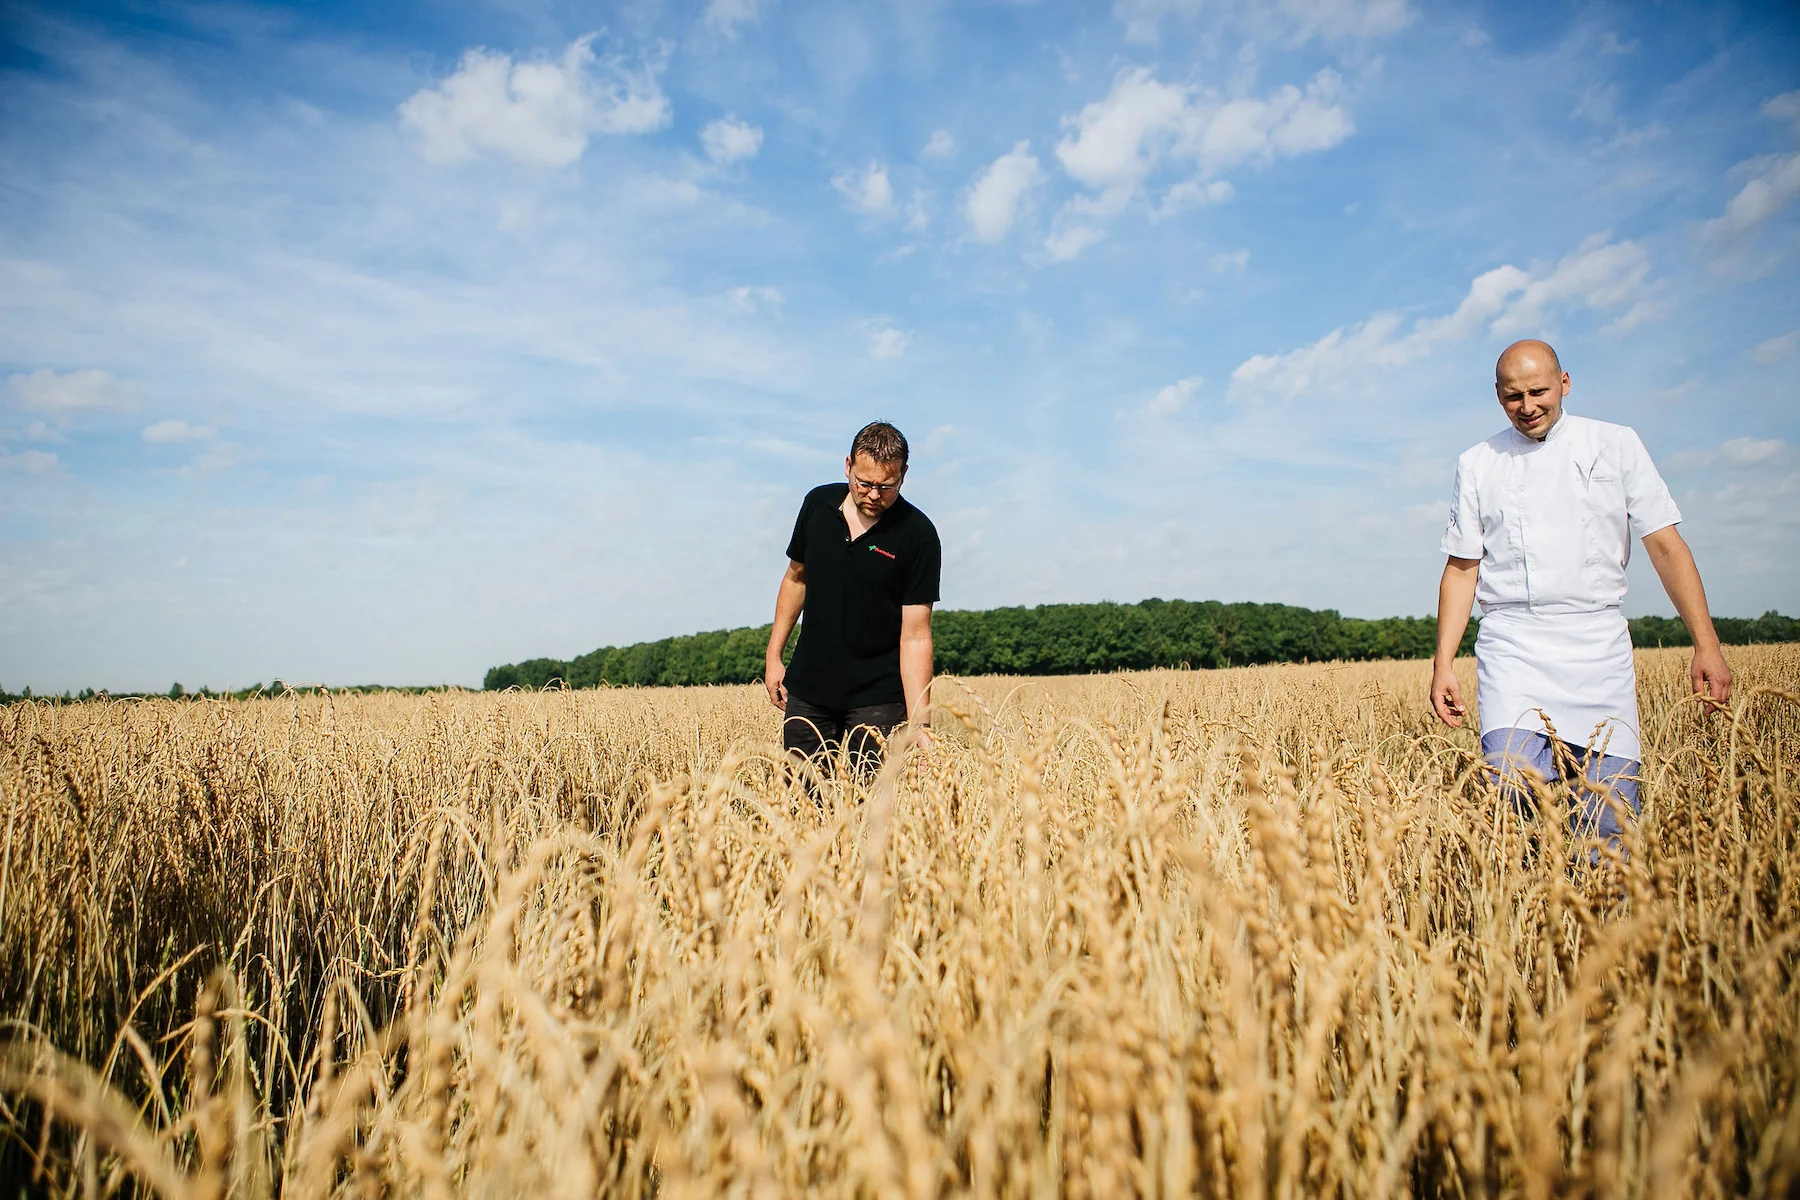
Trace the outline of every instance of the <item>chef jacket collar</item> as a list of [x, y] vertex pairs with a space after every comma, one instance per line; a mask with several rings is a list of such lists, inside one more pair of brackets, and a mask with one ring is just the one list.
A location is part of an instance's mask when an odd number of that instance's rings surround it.
[[1528, 437], [1509, 424], [1508, 428], [1512, 433], [1517, 443], [1528, 449], [1550, 444], [1558, 440], [1567, 428], [1570, 415], [1565, 408], [1542, 441]]

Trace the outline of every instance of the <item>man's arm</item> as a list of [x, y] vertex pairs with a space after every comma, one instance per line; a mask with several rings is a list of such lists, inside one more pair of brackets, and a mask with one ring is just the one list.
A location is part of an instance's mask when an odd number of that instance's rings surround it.
[[765, 686], [773, 705], [779, 710], [785, 711], [786, 697], [785, 681], [786, 667], [782, 660], [782, 653], [803, 609], [806, 589], [804, 563], [790, 560], [779, 587], [771, 635], [766, 652], [765, 673]]
[[1460, 693], [1460, 683], [1454, 671], [1454, 661], [1468, 624], [1478, 579], [1479, 560], [1449, 556], [1440, 582], [1437, 619], [1437, 645], [1434, 657], [1431, 702], [1439, 718], [1448, 726], [1460, 727], [1467, 711]]
[[1718, 637], [1711, 619], [1702, 581], [1690, 549], [1673, 524], [1644, 536], [1643, 543], [1663, 586], [1690, 634], [1694, 649], [1690, 675], [1693, 691], [1722, 704], [1729, 702], [1732, 689], [1732, 675], [1724, 659]]
[[899, 653], [900, 667], [908, 722], [917, 727], [928, 727], [930, 722], [929, 684], [933, 674], [933, 647], [931, 627], [932, 604], [912, 604], [902, 606], [902, 623]]

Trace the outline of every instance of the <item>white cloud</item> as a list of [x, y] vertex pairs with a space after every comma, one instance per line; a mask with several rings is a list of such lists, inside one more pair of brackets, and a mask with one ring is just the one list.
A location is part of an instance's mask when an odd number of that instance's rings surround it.
[[133, 388], [104, 371], [91, 369], [59, 373], [40, 368], [28, 374], [12, 374], [9, 379], [12, 390], [22, 407], [59, 416], [66, 416], [89, 411], [118, 411], [132, 407]]
[[670, 104], [659, 83], [660, 67], [646, 64], [633, 69], [616, 57], [597, 64], [590, 34], [572, 42], [558, 59], [515, 61], [509, 54], [478, 48], [466, 51], [456, 72], [436, 85], [419, 90], [398, 107], [402, 124], [416, 135], [421, 154], [432, 163], [461, 163], [491, 153], [539, 166], [564, 167], [580, 159], [592, 134], [644, 134], [664, 127], [671, 119]]
[[1791, 357], [1800, 347], [1800, 329], [1786, 334], [1769, 338], [1757, 344], [1750, 352], [1750, 357], [1759, 364], [1772, 365]]
[[1147, 67], [1120, 73], [1106, 98], [1085, 105], [1077, 115], [1064, 119], [1064, 126], [1074, 130], [1059, 142], [1055, 152], [1067, 175], [1107, 197], [1114, 212], [1123, 207], [1162, 152], [1158, 142], [1171, 139], [1187, 108], [1187, 88], [1155, 81]]
[[747, 123], [729, 115], [706, 124], [701, 134], [702, 146], [710, 159], [723, 164], [754, 157], [759, 152], [764, 136], [761, 128]]
[[933, 132], [920, 153], [920, 157], [929, 160], [941, 160], [953, 157], [956, 152], [956, 143], [954, 137], [946, 130], [940, 129]]
[[923, 189], [915, 188], [906, 208], [906, 225], [909, 230], [916, 233], [926, 232], [930, 222], [930, 195]]
[[188, 464], [179, 469], [179, 474], [190, 477], [226, 471], [259, 456], [234, 443], [216, 440], [200, 450]]
[[758, 0], [709, 0], [703, 18], [708, 27], [728, 38], [735, 38], [740, 26], [756, 23], [760, 17]]
[[863, 171], [843, 173], [833, 178], [832, 185], [848, 199], [854, 209], [869, 215], [885, 215], [893, 211], [894, 193], [885, 165], [872, 161]]
[[1287, 84], [1263, 98], [1244, 97], [1198, 111], [1189, 119], [1179, 152], [1197, 157], [1204, 174], [1213, 175], [1246, 163], [1266, 164], [1279, 157], [1291, 157], [1335, 147], [1355, 131], [1351, 117], [1335, 102], [1343, 84], [1336, 72], [1328, 68], [1320, 71], [1303, 90]]
[[1066, 174], [1096, 193], [1070, 202], [1071, 213], [1100, 218], [1114, 217], [1128, 206], [1146, 179], [1169, 154], [1197, 161], [1200, 177], [1174, 185], [1153, 215], [1159, 219], [1197, 205], [1223, 203], [1234, 195], [1230, 183], [1215, 176], [1246, 163], [1265, 165], [1277, 159], [1325, 150], [1339, 144], [1354, 131], [1353, 121], [1337, 101], [1343, 82], [1330, 69], [1320, 71], [1304, 90], [1288, 84], [1262, 98], [1242, 97], [1226, 101], [1196, 94], [1188, 86], [1158, 82], [1148, 68], [1135, 68], [1116, 75], [1108, 95], [1064, 119], [1065, 134], [1055, 152]]
[[165, 419], [145, 427], [140, 434], [142, 440], [149, 443], [175, 443], [211, 439], [217, 434], [214, 426], [194, 425], [175, 419]]
[[1372, 38], [1395, 32], [1409, 24], [1413, 14], [1406, 0], [1280, 0], [1279, 7], [1297, 26], [1296, 36], [1299, 41], [1314, 35], [1334, 39], [1359, 39]]
[[977, 179], [966, 201], [966, 216], [978, 240], [990, 243], [1003, 239], [1012, 227], [1021, 205], [1030, 191], [1042, 178], [1038, 159], [1030, 153], [1028, 141], [1020, 141], [1006, 154], [995, 160]]
[[742, 312], [751, 312], [779, 307], [786, 297], [781, 289], [773, 286], [741, 286], [731, 289], [729, 294], [732, 304]]
[[[1800, 152], [1764, 156], [1739, 163], [1733, 170], [1733, 174], [1748, 174], [1748, 180], [1727, 205], [1721, 216], [1703, 223], [1703, 234], [1716, 239], [1738, 237], [1749, 233], [1781, 211], [1800, 194]], [[1800, 138], [1800, 89], [1773, 97], [1763, 105], [1761, 111], [1767, 117], [1792, 123], [1796, 136]]]
[[864, 330], [868, 338], [868, 351], [871, 357], [881, 360], [890, 360], [899, 358], [905, 354], [910, 345], [912, 335], [885, 322], [873, 322], [865, 325]]
[[1585, 119], [1597, 124], [1612, 124], [1617, 118], [1617, 106], [1619, 90], [1616, 84], [1589, 84], [1580, 94], [1570, 114], [1571, 118]]
[[1091, 226], [1075, 225], [1058, 231], [1045, 240], [1045, 249], [1053, 262], [1064, 262], [1072, 259], [1090, 246], [1104, 239], [1106, 235], [1103, 230]]
[[1362, 384], [1373, 374], [1425, 357], [1443, 345], [1461, 341], [1485, 330], [1502, 337], [1537, 332], [1553, 310], [1577, 307], [1608, 311], [1631, 305], [1611, 326], [1616, 327], [1649, 309], [1655, 301], [1642, 299], [1650, 266], [1649, 254], [1636, 242], [1610, 242], [1606, 233], [1592, 236], [1553, 267], [1536, 275], [1507, 264], [1478, 276], [1456, 310], [1441, 317], [1417, 319], [1407, 331], [1399, 313], [1379, 313], [1359, 325], [1337, 328], [1316, 342], [1283, 355], [1253, 355], [1232, 372], [1231, 395], [1235, 401], [1270, 396], [1292, 399], [1320, 390], [1335, 390]]
[[1755, 439], [1747, 437], [1739, 437], [1723, 442], [1719, 451], [1721, 458], [1728, 464], [1741, 466], [1754, 465], [1770, 461], [1781, 455], [1785, 448], [1785, 443], [1780, 439]]
[[1791, 548], [1800, 532], [1800, 473], [1790, 473], [1784, 476], [1758, 479], [1753, 482], [1732, 481], [1715, 493], [1698, 495], [1693, 505], [1684, 500], [1689, 512], [1697, 511], [1706, 528], [1719, 531], [1715, 536], [1736, 560], [1733, 564], [1740, 572], [1760, 574], [1773, 580], [1772, 596], [1788, 597], [1793, 594], [1792, 558]]
[[1531, 281], [1501, 315], [1493, 321], [1492, 331], [1503, 336], [1528, 335], [1542, 328], [1548, 308], [1576, 302], [1593, 309], [1613, 309], [1631, 306], [1611, 324], [1614, 329], [1630, 328], [1656, 309], [1654, 297], [1647, 296], [1646, 282], [1651, 266], [1648, 252], [1637, 242], [1610, 243], [1608, 232], [1586, 238], [1577, 251], [1561, 260], [1549, 275]]
[[362, 513], [365, 529], [377, 535], [417, 535], [441, 526], [454, 516], [466, 498], [467, 489], [459, 485], [449, 485], [427, 480], [407, 483], [378, 483], [369, 485]]
[[1686, 451], [1669, 456], [1662, 465], [1672, 473], [1700, 470], [1717, 466], [1744, 468], [1764, 465], [1782, 458], [1788, 447], [1780, 438], [1759, 439], [1748, 437], [1737, 437], [1726, 441], [1713, 449]]
[[1209, 260], [1210, 268], [1215, 274], [1241, 276], [1246, 272], [1251, 256], [1249, 249], [1241, 247], [1233, 251], [1216, 254]]
[[1788, 121], [1794, 125], [1796, 134], [1800, 136], [1800, 90], [1793, 90], [1773, 97], [1764, 103], [1761, 108], [1762, 115], [1772, 119]]
[[1739, 236], [1750, 232], [1785, 208], [1800, 192], [1800, 152], [1786, 155], [1766, 156], [1745, 165], [1752, 176], [1727, 205], [1721, 216], [1705, 223], [1702, 230], [1709, 236]]
[[33, 450], [27, 450], [14, 454], [0, 451], [0, 469], [19, 472], [40, 477], [55, 473], [58, 468], [58, 457], [52, 452]]
[[[1280, 17], [1293, 41], [1303, 41], [1316, 36], [1331, 39], [1367, 39], [1396, 31], [1409, 23], [1413, 15], [1405, 0], [1280, 0], [1274, 5], [1250, 7], [1248, 11], [1257, 18]], [[1114, 17], [1125, 26], [1126, 41], [1152, 45], [1159, 40], [1163, 22], [1169, 18], [1191, 19], [1211, 5], [1210, 0], [1113, 0]]]
[[1141, 44], [1153, 44], [1159, 41], [1162, 21], [1169, 16], [1191, 16], [1199, 11], [1203, 0], [1114, 0], [1113, 11], [1115, 18], [1125, 26], [1126, 41]]
[[1147, 408], [1148, 414], [1163, 416], [1176, 414], [1185, 406], [1187, 402], [1204, 383], [1204, 379], [1198, 375], [1177, 381], [1160, 389]]
[[1161, 220], [1194, 208], [1226, 203], [1235, 196], [1235, 190], [1230, 182], [1225, 180], [1186, 180], [1170, 188], [1153, 214], [1154, 219]]

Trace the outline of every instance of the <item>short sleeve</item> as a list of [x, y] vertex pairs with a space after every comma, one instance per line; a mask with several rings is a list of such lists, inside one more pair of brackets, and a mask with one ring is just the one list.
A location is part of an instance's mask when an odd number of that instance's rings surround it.
[[788, 558], [795, 562], [804, 563], [806, 558], [805, 543], [806, 543], [805, 528], [811, 506], [812, 498], [810, 492], [800, 508], [786, 552]]
[[917, 553], [909, 556], [901, 600], [902, 606], [932, 604], [940, 599], [941, 545], [934, 527], [927, 524], [924, 536], [920, 538]]
[[1452, 489], [1448, 520], [1440, 545], [1441, 551], [1448, 556], [1463, 559], [1481, 559], [1483, 555], [1482, 529], [1474, 479], [1466, 461], [1459, 459]]
[[1639, 539], [1680, 522], [1682, 516], [1654, 463], [1636, 432], [1626, 428], [1620, 447], [1620, 465], [1630, 531], [1633, 538]]

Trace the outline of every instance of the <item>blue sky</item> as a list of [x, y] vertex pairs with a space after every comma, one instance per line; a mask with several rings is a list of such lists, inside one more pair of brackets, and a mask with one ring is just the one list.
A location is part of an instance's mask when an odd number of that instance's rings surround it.
[[[1636, 426], [1666, 473], [1720, 614], [1800, 609], [1800, 21], [1781, 5], [1421, 5], [1405, 0], [1117, 0], [1110, 4], [741, 0], [616, 5], [501, 0], [460, 5], [8, 5], [0, 24], [0, 683], [9, 689], [227, 687], [268, 679], [472, 683], [499, 661], [767, 620], [799, 496], [839, 474], [848, 437], [869, 418], [895, 420], [915, 446], [908, 493], [941, 528], [946, 607], [1159, 597], [1283, 601], [1367, 616], [1431, 612], [1454, 457], [1501, 425], [1490, 365], [1511, 338], [1550, 337], [1575, 377], [1569, 410]], [[1639, 561], [1629, 611], [1671, 611]]]

